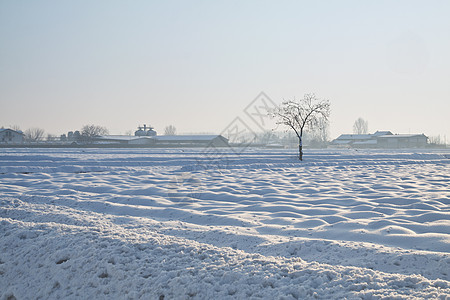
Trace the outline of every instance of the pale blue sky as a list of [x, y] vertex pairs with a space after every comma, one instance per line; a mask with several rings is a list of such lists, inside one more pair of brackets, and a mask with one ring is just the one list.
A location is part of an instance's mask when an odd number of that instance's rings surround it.
[[58, 134], [77, 129], [88, 122], [105, 126], [114, 134], [121, 134], [143, 123], [152, 124], [160, 134], [166, 125], [174, 124], [180, 132], [221, 132], [237, 115], [245, 119], [243, 110], [262, 90], [276, 102], [314, 92], [320, 97], [330, 99], [332, 104], [331, 137], [351, 132], [354, 121], [360, 116], [369, 121], [369, 131], [390, 130], [396, 133], [424, 133], [428, 135], [446, 135], [450, 141], [450, 1], [141, 1], [0, 1], [0, 126], [19, 125], [22, 129], [40, 127], [51, 133]]

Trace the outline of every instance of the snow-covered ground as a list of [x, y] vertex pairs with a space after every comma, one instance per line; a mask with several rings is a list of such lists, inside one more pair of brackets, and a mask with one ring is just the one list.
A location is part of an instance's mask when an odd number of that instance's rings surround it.
[[0, 299], [139, 299], [265, 299], [418, 298], [449, 299], [450, 292], [450, 150], [410, 150], [406, 151], [368, 150], [306, 150], [303, 162], [297, 162], [294, 150], [278, 150], [206, 151], [194, 149], [0, 149]]

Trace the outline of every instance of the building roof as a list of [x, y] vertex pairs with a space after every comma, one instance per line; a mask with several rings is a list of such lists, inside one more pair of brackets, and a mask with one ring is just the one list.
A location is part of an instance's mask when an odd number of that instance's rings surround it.
[[110, 140], [123, 141], [127, 141], [139, 139], [151, 139], [154, 137], [148, 136], [138, 136], [120, 135], [104, 135], [106, 136], [102, 136], [96, 137], [96, 139], [105, 140]]
[[133, 141], [143, 139], [149, 139], [164, 142], [175, 142], [182, 141], [186, 142], [193, 141], [211, 141], [216, 138], [221, 138], [227, 141], [227, 139], [220, 135], [174, 135], [168, 136], [170, 135], [164, 136], [139, 136], [117, 135], [106, 135], [95, 138], [99, 140], [128, 141]]
[[219, 135], [167, 135], [163, 136], [155, 136], [154, 138], [159, 141], [210, 141], [216, 138], [221, 138], [225, 139], [223, 136]]
[[397, 134], [393, 135], [385, 135], [379, 136], [376, 138], [402, 138], [419, 137], [427, 137], [423, 134]]
[[392, 135], [392, 132], [390, 131], [377, 131], [372, 135], [375, 136], [381, 136], [388, 135]]
[[331, 143], [338, 145], [352, 144], [357, 145], [376, 145], [378, 139], [404, 139], [418, 137], [428, 138], [423, 134], [393, 134], [389, 131], [377, 131], [373, 134], [342, 134]]
[[336, 139], [339, 140], [367, 140], [372, 138], [372, 135], [368, 134], [342, 134]]
[[25, 135], [24, 134], [22, 131], [18, 131], [8, 128], [0, 128], [0, 132], [9, 131], [11, 131], [21, 135]]

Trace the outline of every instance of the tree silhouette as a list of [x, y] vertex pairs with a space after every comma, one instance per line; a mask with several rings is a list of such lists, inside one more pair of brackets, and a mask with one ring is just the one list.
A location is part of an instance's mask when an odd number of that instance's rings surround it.
[[318, 99], [314, 94], [305, 94], [303, 98], [299, 100], [290, 100], [282, 102], [282, 104], [273, 111], [272, 116], [277, 119], [277, 124], [281, 124], [287, 126], [294, 131], [298, 139], [299, 151], [299, 160], [303, 161], [303, 134], [306, 130], [310, 130], [327, 122], [330, 114], [330, 101]]
[[39, 128], [32, 128], [25, 130], [24, 134], [27, 141], [33, 142], [37, 142], [43, 140], [45, 131], [43, 129]]
[[360, 117], [354, 122], [353, 129], [353, 133], [356, 134], [367, 134], [368, 132], [368, 122], [363, 119]]
[[102, 126], [90, 124], [91, 125], [84, 125], [81, 130], [81, 139], [88, 142], [92, 140], [95, 136], [96, 137], [104, 135], [107, 135], [109, 132], [107, 128]]

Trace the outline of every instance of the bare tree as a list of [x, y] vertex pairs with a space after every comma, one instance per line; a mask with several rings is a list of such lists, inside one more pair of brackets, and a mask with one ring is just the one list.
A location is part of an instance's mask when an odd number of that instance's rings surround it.
[[436, 135], [438, 136], [430, 136], [429, 139], [430, 145], [437, 146], [445, 146], [447, 144], [446, 141], [446, 136], [441, 137], [441, 135]]
[[329, 124], [328, 120], [323, 118], [319, 118], [316, 126], [310, 130], [311, 136], [311, 144], [316, 147], [320, 147], [321, 148], [326, 146], [329, 140]]
[[109, 132], [107, 128], [102, 126], [90, 124], [91, 125], [84, 125], [81, 130], [81, 136], [82, 140], [88, 141], [92, 140], [92, 138], [104, 135], [107, 135]]
[[353, 133], [356, 134], [367, 134], [368, 132], [368, 122], [360, 117], [354, 122], [353, 129]]
[[330, 101], [318, 99], [314, 94], [305, 94], [302, 100], [292, 100], [284, 101], [279, 107], [274, 110], [272, 114], [277, 120], [277, 124], [285, 125], [294, 131], [298, 139], [299, 151], [299, 160], [303, 161], [303, 134], [306, 130], [310, 130], [318, 126], [322, 122], [327, 122], [330, 114]]
[[43, 140], [45, 131], [43, 129], [39, 128], [31, 128], [26, 130], [25, 129], [24, 136], [25, 134], [25, 139], [30, 142], [37, 142]]
[[164, 134], [167, 135], [176, 135], [176, 127], [172, 125], [168, 125], [170, 126], [166, 126], [164, 130]]

